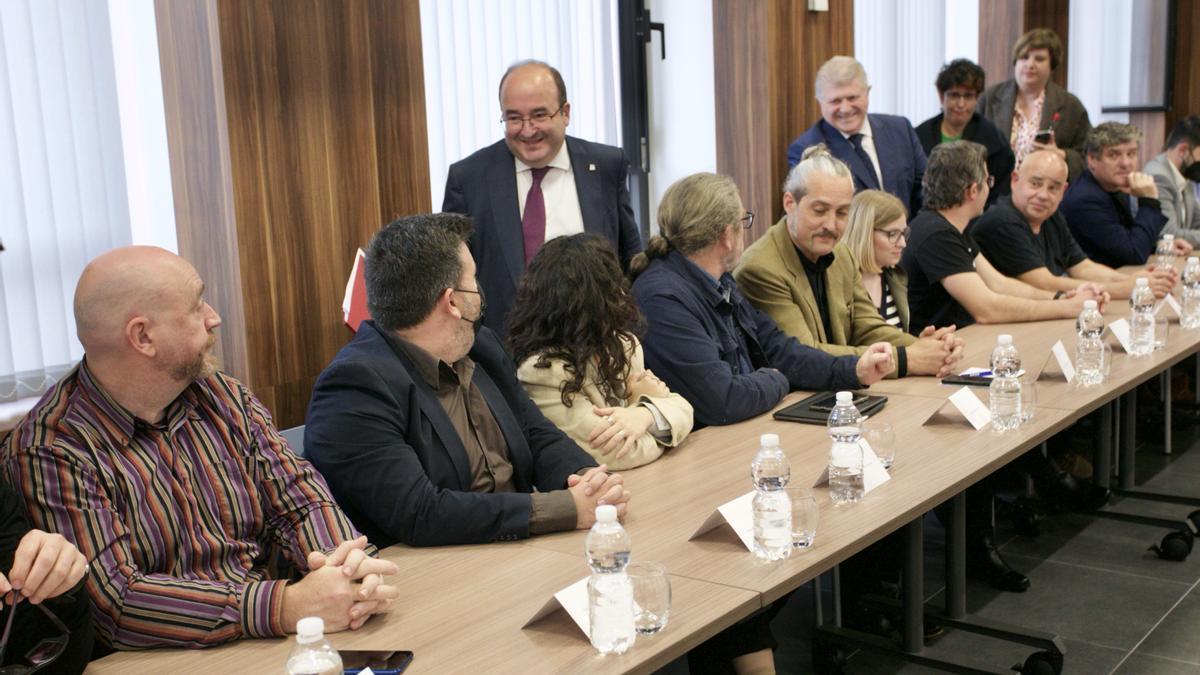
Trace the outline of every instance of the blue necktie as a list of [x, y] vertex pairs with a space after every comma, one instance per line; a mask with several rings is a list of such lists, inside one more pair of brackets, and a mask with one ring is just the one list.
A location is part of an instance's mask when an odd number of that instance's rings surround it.
[[867, 170], [867, 176], [869, 180], [864, 181], [868, 189], [880, 189], [877, 177], [875, 166], [869, 155], [864, 149], [862, 144], [863, 134], [859, 133], [850, 135], [849, 140], [855, 152]]

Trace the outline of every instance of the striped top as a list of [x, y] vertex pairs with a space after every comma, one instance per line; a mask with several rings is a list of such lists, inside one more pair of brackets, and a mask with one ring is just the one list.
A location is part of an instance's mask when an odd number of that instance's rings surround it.
[[881, 292], [882, 302], [879, 308], [879, 313], [886, 323], [902, 330], [901, 319], [898, 307], [893, 296], [892, 291], [887, 281], [887, 275], [880, 275], [881, 285]]
[[167, 407], [162, 422], [153, 424], [137, 419], [110, 398], [83, 363], [48, 392], [12, 432], [0, 450], [3, 472], [23, 497], [34, 527], [63, 534], [92, 562], [86, 586], [91, 599], [98, 637], [116, 649], [209, 646], [238, 638], [284, 635], [281, 613], [285, 579], [269, 580], [268, 566], [280, 552], [297, 567], [305, 570], [308, 552], [329, 550], [358, 535], [335, 503], [323, 479], [308, 462], [296, 456], [278, 434], [265, 407], [241, 383], [220, 373], [195, 382]]

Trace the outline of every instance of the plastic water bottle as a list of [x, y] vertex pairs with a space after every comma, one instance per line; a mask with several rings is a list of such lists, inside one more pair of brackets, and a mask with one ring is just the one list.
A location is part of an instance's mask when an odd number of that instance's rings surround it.
[[1077, 320], [1077, 342], [1075, 359], [1076, 381], [1080, 386], [1092, 386], [1102, 383], [1104, 379], [1103, 367], [1104, 347], [1101, 337], [1105, 326], [1103, 317], [1099, 311], [1096, 300], [1086, 300], [1082, 311]]
[[853, 394], [847, 390], [836, 394], [836, 404], [830, 414], [827, 423], [827, 429], [832, 441], [828, 466], [828, 470], [831, 499], [835, 505], [854, 503], [861, 501], [863, 494], [863, 455], [859, 442], [861, 435], [862, 416], [853, 403]]
[[760, 447], [752, 462], [751, 471], [755, 492], [752, 502], [754, 533], [753, 553], [759, 559], [771, 561], [787, 558], [791, 554], [792, 542], [791, 506], [789, 497], [784, 489], [790, 478], [790, 467], [787, 457], [780, 448], [778, 434], [763, 434], [760, 438]]
[[1021, 385], [1018, 374], [1021, 366], [1020, 357], [1013, 343], [1011, 335], [1003, 334], [998, 336], [997, 345], [993, 351], [991, 359], [992, 379], [989, 389], [989, 402], [992, 426], [996, 430], [1002, 432], [1017, 428], [1021, 422]]
[[1174, 235], [1168, 234], [1164, 234], [1158, 242], [1156, 246], [1156, 267], [1174, 268], [1175, 252], [1173, 244]]
[[1182, 277], [1183, 286], [1182, 297], [1181, 327], [1190, 329], [1200, 328], [1200, 257], [1192, 256], [1187, 259]]
[[616, 506], [603, 504], [595, 509], [595, 522], [586, 538], [585, 548], [588, 564], [592, 571], [588, 584], [590, 639], [593, 646], [602, 654], [623, 654], [635, 642], [635, 632], [632, 583], [625, 571], [631, 557], [631, 540], [618, 520]]
[[324, 623], [320, 617], [306, 617], [297, 622], [296, 642], [287, 660], [286, 671], [287, 675], [341, 675], [343, 668], [341, 657], [324, 636]]
[[1134, 356], [1143, 356], [1151, 354], [1154, 350], [1155, 336], [1154, 296], [1148, 284], [1148, 279], [1143, 277], [1137, 279], [1131, 298], [1132, 313], [1129, 319], [1130, 347], [1130, 353]]

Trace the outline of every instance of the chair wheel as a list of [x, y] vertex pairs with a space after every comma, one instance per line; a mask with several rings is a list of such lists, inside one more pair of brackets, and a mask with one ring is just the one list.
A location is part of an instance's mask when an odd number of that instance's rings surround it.
[[823, 675], [843, 675], [847, 660], [846, 656], [836, 646], [814, 638], [812, 645], [812, 664], [814, 672]]
[[1190, 529], [1182, 529], [1164, 535], [1159, 545], [1151, 547], [1161, 559], [1179, 562], [1184, 561], [1191, 552], [1194, 544], [1194, 537]]
[[1058, 675], [1062, 672], [1063, 664], [1062, 654], [1055, 651], [1038, 651], [1028, 656], [1023, 664], [1015, 665], [1012, 669], [1024, 675]]

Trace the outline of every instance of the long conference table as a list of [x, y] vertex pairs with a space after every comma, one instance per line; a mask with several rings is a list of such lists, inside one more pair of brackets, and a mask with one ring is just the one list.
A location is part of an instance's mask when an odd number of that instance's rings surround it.
[[[1147, 357], [1131, 358], [1113, 340], [1113, 361], [1107, 382], [1083, 389], [1049, 376], [1037, 382], [1037, 411], [1031, 420], [1011, 432], [976, 431], [964, 420], [936, 413], [957, 388], [927, 377], [883, 381], [869, 390], [889, 396], [888, 404], [873, 416], [895, 427], [897, 451], [890, 479], [854, 505], [833, 507], [826, 488], [815, 489], [821, 513], [814, 547], [775, 564], [757, 561], [727, 525], [692, 539], [692, 535], [717, 507], [752, 490], [748, 469], [761, 433], [777, 433], [791, 462], [793, 483], [812, 484], [825, 469], [829, 443], [825, 427], [777, 421], [768, 413], [738, 424], [703, 429], [650, 465], [623, 472], [633, 497], [625, 525], [633, 541], [633, 560], [664, 562], [670, 574], [673, 599], [668, 625], [658, 636], [640, 637], [625, 655], [601, 657], [562, 609], [522, 628], [554, 594], [587, 575], [583, 530], [542, 536], [518, 542], [431, 548], [392, 546], [380, 554], [398, 565], [400, 598], [388, 613], [372, 618], [361, 630], [330, 635], [337, 649], [414, 651], [411, 673], [482, 672], [653, 672], [714, 635], [824, 573], [879, 539], [919, 519], [928, 511], [1075, 422], [1198, 351], [1200, 330], [1182, 330], [1174, 317], [1167, 346]], [[206, 650], [162, 650], [113, 654], [91, 664], [87, 672], [127, 674], [145, 672], [280, 672], [292, 645], [291, 639], [246, 640]], [[1075, 340], [1073, 319], [1033, 323], [971, 326], [960, 332], [966, 344], [962, 366], [986, 366], [998, 334], [1011, 333], [1028, 372], [1037, 372], [1056, 341], [1062, 340], [1073, 359]], [[1104, 313], [1108, 322], [1129, 315], [1128, 301], [1113, 301]], [[790, 394], [779, 407], [794, 403], [805, 394]], [[1095, 469], [1107, 479], [1108, 468], [1103, 460]], [[987, 403], [987, 389], [972, 388]]]

